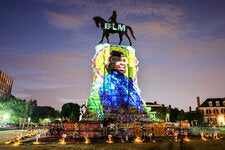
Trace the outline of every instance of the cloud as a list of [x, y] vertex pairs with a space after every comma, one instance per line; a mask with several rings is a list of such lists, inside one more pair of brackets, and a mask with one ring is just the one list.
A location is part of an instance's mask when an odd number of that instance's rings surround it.
[[[77, 50], [67, 51], [63, 50], [60, 52], [41, 54], [33, 54], [24, 53], [24, 55], [16, 54], [14, 55], [7, 55], [13, 52], [8, 51], [8, 53], [5, 50], [5, 54], [7, 57], [7, 59], [3, 57], [0, 61], [1, 65], [1, 70], [7, 71], [14, 79], [13, 93], [21, 93], [23, 98], [25, 95], [32, 95], [29, 93], [27, 93], [25, 89], [45, 89], [45, 90], [70, 87], [71, 88], [84, 87], [84, 85], [90, 85], [92, 77], [91, 76], [92, 72], [91, 63], [91, 56], [87, 61], [88, 56], [87, 53], [81, 53]], [[21, 90], [17, 91], [18, 89], [22, 89], [24, 92], [21, 92]]]
[[55, 99], [59, 101], [57, 102], [64, 103], [74, 102], [74, 99], [72, 98], [64, 98], [56, 97]]
[[223, 61], [222, 60], [222, 59], [225, 55], [225, 38], [221, 38], [207, 37], [208, 38], [203, 37], [205, 38], [201, 38], [189, 39], [191, 38], [185, 39], [181, 39], [174, 44], [174, 52], [172, 53], [168, 53], [169, 57], [171, 55], [173, 55], [174, 58], [179, 58], [184, 60], [182, 61], [186, 61], [187, 60], [191, 62], [191, 60], [195, 60], [199, 62], [206, 63], [218, 63], [219, 60]]
[[223, 56], [221, 57], [225, 56], [225, 38], [221, 38], [207, 37], [205, 40], [205, 38], [195, 43], [195, 48], [196, 46], [195, 50], [197, 50], [203, 54], [204, 54], [205, 58], [207, 55], [207, 57], [218, 56]]
[[50, 105], [58, 110], [60, 110], [63, 104], [71, 102], [74, 103], [82, 104], [86, 103], [90, 93], [89, 92], [91, 87], [91, 83], [90, 81], [86, 81], [88, 82], [84, 84], [80, 84], [78, 80], [76, 87], [60, 87], [52, 89], [42, 89], [44, 88], [36, 89], [29, 89], [31, 88], [25, 89], [20, 89], [20, 91], [16, 92], [15, 91], [15, 96], [19, 95], [18, 97], [25, 94], [29, 94], [30, 96], [24, 98], [31, 98], [37, 100], [39, 106], [48, 106]]
[[75, 29], [81, 26], [82, 24], [83, 26], [84, 20], [81, 20], [83, 19], [78, 17], [80, 16], [76, 16], [63, 13], [54, 12], [46, 11], [47, 17], [48, 15], [48, 20], [50, 23], [51, 24], [61, 29]]
[[22, 99], [26, 99], [31, 98], [31, 95], [21, 92], [17, 91], [19, 92], [14, 92], [13, 94], [15, 97], [15, 94], [17, 98], [18, 97]]
[[85, 102], [86, 104], [87, 99], [78, 99], [78, 97], [75, 98], [77, 99], [73, 98], [61, 98], [57, 97], [54, 99], [58, 100], [59, 103], [65, 104], [66, 103], [71, 103], [69, 102], [73, 103], [76, 103], [80, 105], [84, 104]]
[[[79, 26], [83, 25], [95, 15], [99, 15], [106, 19], [108, 19], [111, 15], [113, 10], [117, 10], [118, 14], [118, 21], [125, 23], [127, 22], [129, 23], [136, 24], [137, 21], [148, 25], [151, 21], [154, 25], [155, 24], [160, 21], [163, 23], [157, 23], [163, 27], [164, 31], [166, 26], [161, 24], [169, 24], [171, 29], [172, 25], [173, 26], [177, 27], [183, 19], [185, 15], [185, 10], [177, 6], [170, 3], [159, 3], [155, 1], [143, 0], [138, 1], [134, 0], [124, 1], [125, 0], [111, 1], [102, 1], [97, 2], [92, 0], [88, 1], [77, 0], [75, 1], [72, 0], [68, 1], [59, 1], [51, 0], [47, 3], [56, 4], [64, 8], [64, 13], [60, 12], [46, 11], [46, 13], [49, 18], [49, 22], [55, 26], [64, 29], [73, 29]], [[183, 23], [183, 30], [187, 29], [188, 25]], [[68, 7], [72, 5], [74, 7]], [[87, 17], [90, 16], [90, 18]]]
[[[18, 55], [11, 56], [14, 61], [5, 61], [5, 65], [10, 69], [13, 74], [11, 74], [14, 78], [14, 83], [12, 92], [16, 97], [25, 98], [32, 98], [37, 99], [40, 105], [49, 105], [49, 101], [58, 101], [57, 97], [61, 98], [63, 97], [67, 99], [66, 103], [67, 102], [71, 102], [69, 100], [76, 99], [86, 100], [89, 94], [89, 91], [91, 87], [92, 78], [91, 57], [88, 62], [86, 57], [82, 56], [88, 54], [80, 53], [76, 50], [71, 50], [71, 52], [65, 52], [63, 49], [62, 52], [58, 52], [46, 54], [38, 54], [27, 57], [25, 53], [23, 57]], [[61, 109], [60, 108], [59, 104], [53, 104], [55, 108]], [[59, 103], [62, 104], [62, 99], [60, 99]], [[76, 102], [83, 103], [78, 101]], [[85, 103], [86, 101], [82, 102]]]
[[150, 37], [151, 38], [158, 39], [160, 38], [167, 37], [174, 38], [178, 36], [180, 32], [177, 28], [174, 27], [169, 25], [162, 22], [147, 22], [143, 23], [139, 23], [135, 25], [135, 32], [139, 34], [138, 36], [144, 36], [148, 38]]
[[[71, 0], [39, 0], [44, 4], [44, 14], [50, 26], [51, 33], [53, 27], [64, 30], [56, 33], [58, 41], [61, 38], [68, 37], [64, 45], [64, 40], [60, 46], [65, 48], [60, 49], [51, 48], [55, 42], [46, 41], [47, 46], [39, 48], [34, 44], [32, 50], [27, 47], [32, 46], [32, 42], [28, 42], [26, 46], [22, 49], [6, 47], [1, 46], [0, 65], [1, 69], [14, 77], [13, 93], [19, 97], [28, 97], [37, 99], [40, 105], [51, 105], [57, 109], [65, 102], [85, 102], [89, 95], [92, 81], [92, 76], [91, 59], [94, 54], [94, 47], [100, 39], [101, 34], [101, 30], [96, 28], [91, 18], [94, 16], [100, 16], [107, 19], [111, 16], [113, 10], [117, 10], [118, 14], [118, 21], [129, 25], [133, 28], [137, 41], [132, 40], [133, 46], [137, 50], [136, 55], [140, 63], [139, 79], [143, 98], [151, 101], [156, 100], [166, 104], [170, 104], [185, 108], [187, 104], [189, 105], [191, 99], [195, 102], [195, 97], [205, 95], [218, 95], [223, 92], [224, 78], [224, 73], [225, 39], [210, 35], [215, 32], [209, 32], [208, 28], [216, 32], [220, 32], [220, 20], [215, 27], [213, 22], [209, 24], [207, 18], [202, 25], [204, 19], [196, 20], [200, 15], [189, 8], [192, 4], [187, 6], [180, 3], [165, 1], [166, 2], [151, 0], [117, 0], [113, 1]], [[115, 34], [115, 43], [118, 43], [118, 36]], [[50, 33], [49, 38], [54, 39]], [[68, 29], [73, 32], [68, 33]], [[39, 33], [31, 32], [35, 35]], [[123, 44], [127, 42], [125, 38]], [[24, 46], [21, 42], [19, 45]], [[110, 42], [114, 42], [110, 38]], [[11, 46], [15, 46], [12, 42]], [[40, 41], [36, 38], [35, 41]], [[209, 12], [213, 15], [215, 13]]]

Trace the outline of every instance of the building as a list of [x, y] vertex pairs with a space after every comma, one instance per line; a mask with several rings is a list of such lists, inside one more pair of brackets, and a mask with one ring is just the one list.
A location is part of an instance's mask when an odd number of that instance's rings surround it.
[[152, 109], [150, 110], [153, 112], [155, 112], [159, 109], [165, 106], [163, 105], [165, 104], [158, 104], [157, 101], [152, 102], [154, 103], [150, 102], [146, 102], [146, 106]]
[[11, 94], [13, 82], [13, 78], [8, 75], [2, 71], [0, 69], [0, 100], [4, 99], [5, 98], [10, 97], [13, 95]]
[[158, 110], [159, 111], [161, 110], [159, 109], [166, 108], [166, 112], [165, 121], [168, 122], [170, 121], [170, 115], [169, 111], [171, 108], [171, 106], [166, 107], [164, 104], [158, 104], [157, 101], [154, 101], [154, 103], [150, 102], [146, 102], [146, 105], [149, 109], [150, 107], [151, 112], [150, 113], [154, 116], [152, 117], [156, 118], [156, 114]]
[[200, 103], [200, 99], [201, 98], [197, 97], [197, 106], [198, 104], [197, 110], [199, 110], [203, 113], [204, 117], [204, 123], [209, 124], [211, 124], [219, 126], [224, 126], [225, 124], [225, 98], [207, 98], [201, 105]]

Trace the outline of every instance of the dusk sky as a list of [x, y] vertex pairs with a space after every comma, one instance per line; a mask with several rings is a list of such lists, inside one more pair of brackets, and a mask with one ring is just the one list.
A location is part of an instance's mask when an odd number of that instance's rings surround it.
[[[225, 0], [111, 0], [4, 0], [0, 0], [0, 69], [9, 75], [14, 79], [12, 94], [16, 97], [29, 100], [33, 99], [37, 100], [39, 106], [50, 106], [60, 110], [63, 104], [70, 102], [81, 104], [86, 103], [89, 96], [93, 77], [92, 62], [95, 52], [95, 47], [101, 39], [101, 29], [96, 27], [92, 18], [95, 16], [101, 16], [107, 20], [112, 14], [113, 9], [117, 11], [117, 21], [125, 24], [131, 26], [135, 34], [136, 40], [132, 39], [133, 47], [136, 51], [136, 56], [139, 62], [138, 83], [141, 92], [141, 96], [145, 101], [152, 102], [156, 101], [161, 104], [170, 105], [177, 108], [187, 110], [190, 105], [194, 110], [196, 106], [196, 97], [199, 96], [202, 102], [207, 98], [225, 98]], [[110, 42], [117, 45], [119, 41], [118, 35], [110, 35]], [[122, 44], [129, 45], [128, 40], [124, 37]]]

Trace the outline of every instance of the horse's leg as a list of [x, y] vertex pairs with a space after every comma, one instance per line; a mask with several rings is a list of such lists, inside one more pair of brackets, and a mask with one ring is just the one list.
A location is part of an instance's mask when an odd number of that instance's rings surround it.
[[119, 37], [120, 41], [118, 45], [120, 45], [122, 41], [123, 34], [119, 34]]
[[109, 33], [107, 32], [105, 32], [106, 40], [107, 38], [107, 43], [109, 43]]
[[131, 40], [127, 33], [125, 33], [125, 35], [129, 41], [131, 47], [131, 44], [132, 46]]
[[104, 38], [104, 31], [102, 34], [102, 38], [100, 42], [98, 43], [102, 43]]

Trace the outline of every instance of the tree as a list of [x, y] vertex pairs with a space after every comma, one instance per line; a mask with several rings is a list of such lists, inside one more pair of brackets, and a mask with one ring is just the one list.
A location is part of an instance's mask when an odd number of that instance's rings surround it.
[[75, 122], [79, 121], [80, 111], [80, 106], [78, 104], [74, 103], [67, 103], [62, 106], [61, 117], [68, 118], [69, 118], [71, 122]]
[[163, 122], [165, 121], [166, 117], [166, 107], [163, 106], [163, 107], [158, 108], [156, 114], [156, 118], [157, 118]]
[[41, 123], [41, 120], [48, 119], [50, 120], [48, 121], [52, 121], [60, 117], [60, 115], [59, 111], [58, 111], [53, 108], [49, 106], [37, 106], [34, 111], [31, 118], [32, 118], [33, 121], [37, 123]]
[[171, 108], [170, 113], [170, 120], [171, 122], [175, 122], [178, 121], [178, 114], [181, 112], [177, 109], [179, 108]]
[[0, 102], [0, 117], [1, 117], [6, 114], [10, 117], [6, 120], [4, 118], [0, 118], [1, 121], [5, 123], [10, 123], [19, 124], [20, 118], [27, 118], [28, 115], [26, 114], [25, 110], [26, 104], [26, 100], [22, 100], [17, 98], [8, 98], [10, 99], [5, 99]]
[[197, 110], [196, 111], [196, 116], [195, 121], [196, 119], [198, 124], [202, 124], [204, 121], [204, 115], [201, 111]]
[[31, 117], [34, 111], [37, 107], [37, 100], [33, 100], [31, 98], [30, 100], [26, 102], [25, 113], [29, 116], [27, 117]]
[[185, 120], [185, 115], [184, 110], [181, 110], [178, 115], [178, 121], [182, 121]]
[[202, 113], [198, 110], [197, 111], [187, 112], [185, 114], [185, 120], [189, 120], [187, 121], [191, 124], [194, 123], [194, 122], [198, 124], [202, 124], [204, 120], [204, 117]]
[[76, 113], [72, 112], [70, 116], [69, 115], [69, 120], [72, 122], [77, 122], [78, 121]]
[[[53, 108], [48, 106], [37, 106], [37, 101], [35, 100], [30, 99], [29, 101], [19, 99], [19, 98], [12, 97], [0, 101], [0, 123], [7, 123], [20, 124], [20, 118], [24, 118], [26, 119], [31, 118], [32, 122], [39, 123], [39, 120], [42, 119], [48, 118], [51, 120], [60, 117], [60, 113]], [[2, 117], [5, 115], [9, 116], [9, 118], [7, 120]]]

